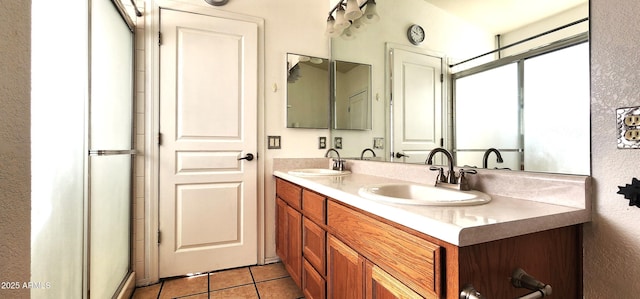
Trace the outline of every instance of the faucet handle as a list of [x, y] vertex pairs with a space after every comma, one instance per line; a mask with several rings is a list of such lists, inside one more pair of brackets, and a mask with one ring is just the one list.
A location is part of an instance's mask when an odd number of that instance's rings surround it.
[[460, 177], [463, 177], [465, 173], [466, 174], [477, 174], [477, 171], [473, 169], [460, 169], [459, 171]]
[[428, 169], [432, 171], [437, 171], [439, 172], [437, 176], [436, 181], [445, 182], [447, 182], [447, 178], [444, 173], [444, 171], [442, 167], [441, 167], [432, 166]]
[[465, 174], [476, 174], [477, 172], [476, 170], [472, 169], [460, 169], [459, 172], [459, 182], [460, 190], [465, 191], [469, 191], [470, 189], [470, 185], [469, 187], [468, 182], [465, 176]]

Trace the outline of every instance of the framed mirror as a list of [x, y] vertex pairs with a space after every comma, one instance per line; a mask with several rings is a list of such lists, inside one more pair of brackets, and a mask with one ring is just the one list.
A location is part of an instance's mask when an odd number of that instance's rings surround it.
[[[373, 144], [376, 137], [384, 139], [384, 149], [376, 150], [386, 161], [420, 163], [425, 161], [412, 161], [405, 157], [396, 158], [397, 153], [402, 154], [402, 149], [392, 149], [392, 145], [398, 134], [394, 132], [392, 124], [398, 116], [391, 116], [394, 109], [392, 100], [397, 100], [398, 93], [393, 91], [394, 86], [391, 77], [393, 57], [388, 50], [399, 49], [404, 51], [421, 53], [441, 58], [443, 62], [442, 99], [436, 113], [441, 116], [440, 140], [434, 140], [434, 145], [442, 146], [457, 155], [456, 138], [461, 132], [457, 127], [475, 128], [474, 122], [483, 121], [477, 113], [475, 118], [459, 117], [455, 120], [456, 109], [465, 104], [456, 102], [453, 89], [454, 76], [469, 69], [508, 57], [515, 56], [552, 43], [580, 35], [588, 36], [589, 0], [564, 0], [539, 2], [534, 0], [483, 1], [463, 0], [407, 0], [403, 1], [377, 0], [377, 9], [380, 19], [376, 24], [368, 24], [348, 39], [340, 37], [332, 38], [332, 60], [362, 61], [372, 65], [372, 93], [383, 95], [383, 99], [372, 101], [372, 130], [341, 138], [346, 152], [359, 152]], [[577, 170], [545, 166], [560, 149], [542, 152], [543, 142], [538, 138], [528, 138], [528, 145], [518, 150], [527, 152], [526, 164], [537, 164], [536, 168], [520, 167], [507, 167], [513, 170], [583, 174], [591, 172], [588, 165]], [[580, 120], [589, 119], [589, 109], [567, 110], [568, 109], [556, 102], [547, 102], [542, 109], [548, 115], [571, 111]], [[562, 148], [563, 155], [570, 155], [579, 148], [581, 153], [588, 152], [589, 126], [580, 125], [580, 134], [587, 137]], [[407, 29], [416, 24], [425, 29], [425, 39], [420, 45], [414, 45], [407, 38]], [[566, 87], [547, 84], [531, 84], [527, 92], [534, 92], [539, 89], [558, 94]], [[521, 114], [513, 119], [534, 118], [544, 114], [527, 112], [526, 108], [517, 108], [510, 111]], [[483, 148], [470, 148], [477, 151], [472, 166], [482, 167], [482, 153], [492, 146], [487, 145]], [[514, 43], [518, 44], [459, 65], [457, 63]], [[589, 101], [588, 83], [579, 93], [587, 108]], [[475, 130], [473, 136], [490, 137], [492, 133]], [[482, 102], [472, 90], [472, 101], [482, 106]], [[558, 69], [559, 65], [546, 65], [548, 73]], [[560, 82], [574, 81], [574, 77], [564, 77]], [[508, 168], [491, 163], [487, 168]], [[524, 127], [517, 127], [516, 132], [528, 133]], [[486, 85], [477, 88], [492, 94]], [[343, 136], [341, 131], [332, 130], [332, 135]], [[577, 135], [575, 130], [559, 134]], [[561, 125], [556, 131], [560, 132], [567, 127]], [[566, 26], [582, 19], [586, 21]], [[393, 73], [393, 79], [397, 79], [397, 73]], [[500, 114], [500, 118], [512, 116]], [[530, 41], [520, 42], [534, 36]], [[475, 162], [479, 152], [480, 160]], [[588, 58], [583, 63], [588, 66]], [[588, 78], [588, 67], [585, 74]]]
[[293, 128], [329, 129], [330, 121], [330, 88], [329, 59], [289, 53], [287, 53], [287, 118], [286, 128]]
[[333, 61], [333, 99], [332, 128], [338, 130], [371, 130], [371, 65], [344, 61]]

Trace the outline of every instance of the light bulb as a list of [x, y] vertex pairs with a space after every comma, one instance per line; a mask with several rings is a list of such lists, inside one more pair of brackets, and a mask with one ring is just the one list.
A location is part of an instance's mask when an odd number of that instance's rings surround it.
[[345, 17], [349, 20], [353, 21], [359, 18], [363, 15], [363, 12], [361, 11], [357, 1], [355, 0], [347, 0], [347, 6], [345, 14]]
[[379, 16], [376, 11], [376, 5], [375, 0], [368, 0], [366, 6], [364, 14], [362, 18], [363, 18], [363, 22], [369, 24], [377, 22], [379, 20]]
[[336, 30], [335, 27], [335, 19], [330, 15], [327, 20], [327, 25], [326, 29], [325, 34], [330, 37], [334, 35]]
[[334, 27], [337, 29], [344, 29], [350, 26], [351, 23], [349, 21], [345, 16], [345, 11], [342, 5], [339, 5], [339, 6], [336, 12], [336, 21]]

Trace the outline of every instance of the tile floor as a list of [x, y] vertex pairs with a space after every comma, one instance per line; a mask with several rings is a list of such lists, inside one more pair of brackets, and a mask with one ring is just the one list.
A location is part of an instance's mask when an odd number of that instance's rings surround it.
[[131, 299], [160, 299], [169, 298], [202, 299], [232, 298], [245, 299], [294, 299], [305, 298], [280, 262], [262, 266], [254, 266], [213, 272], [191, 277], [183, 277], [166, 279], [157, 284], [149, 286], [137, 288]]

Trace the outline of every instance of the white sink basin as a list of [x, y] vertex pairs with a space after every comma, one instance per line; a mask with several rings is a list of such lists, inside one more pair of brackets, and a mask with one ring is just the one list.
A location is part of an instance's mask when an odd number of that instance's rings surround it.
[[384, 201], [401, 204], [412, 205], [447, 206], [472, 205], [478, 205], [487, 203], [492, 199], [489, 195], [479, 191], [460, 191], [438, 187], [407, 183], [390, 183], [388, 184], [380, 184], [364, 186], [359, 189], [358, 194], [365, 198]]
[[288, 171], [289, 174], [299, 176], [341, 176], [350, 174], [351, 172], [346, 170], [342, 171], [330, 169], [316, 168], [309, 168], [305, 169], [297, 169]]

